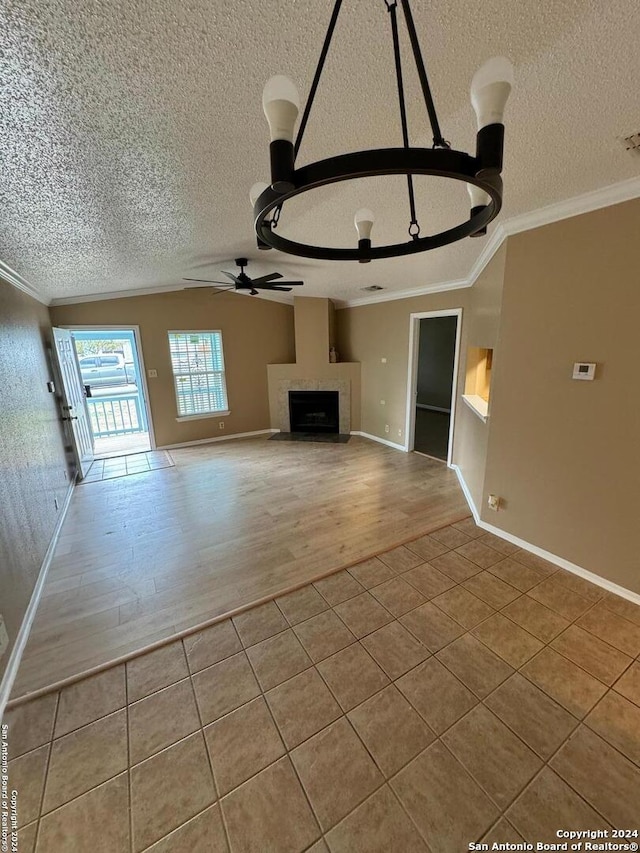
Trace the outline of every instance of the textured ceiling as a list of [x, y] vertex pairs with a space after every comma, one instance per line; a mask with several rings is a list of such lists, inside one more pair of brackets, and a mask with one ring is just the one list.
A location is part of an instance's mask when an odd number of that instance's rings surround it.
[[[304, 295], [356, 299], [365, 285], [376, 284], [398, 291], [466, 277], [482, 248], [483, 240], [469, 240], [422, 255], [364, 265], [309, 261], [256, 251], [247, 192], [253, 182], [268, 178], [268, 132], [261, 108], [262, 83], [274, 72], [291, 75], [305, 100], [333, 4], [319, 0], [232, 0], [131, 0], [4, 0], [0, 14], [3, 36], [0, 83], [0, 258], [49, 299], [176, 285], [184, 274], [212, 276], [238, 254], [254, 258], [253, 274], [277, 269], [305, 280]], [[488, 56], [505, 53], [515, 64], [517, 84], [507, 109], [504, 218], [636, 176], [640, 161], [627, 154], [617, 138], [639, 130], [637, 45], [640, 40], [640, 17], [636, 0], [518, 0], [485, 0], [414, 0], [413, 10], [445, 138], [458, 148], [473, 151], [475, 126], [467, 92], [475, 68]], [[350, 150], [400, 144], [388, 17], [383, 0], [346, 0], [298, 162], [302, 163]], [[295, 239], [354, 245], [353, 213], [358, 206], [369, 206], [377, 213], [373, 240], [403, 239], [409, 222], [403, 179], [385, 178], [329, 188], [296, 200], [283, 213], [280, 228]], [[463, 185], [423, 178], [417, 185], [418, 210], [423, 233], [467, 215], [468, 201]], [[430, 144], [417, 76], [406, 62], [406, 84], [412, 143]]]

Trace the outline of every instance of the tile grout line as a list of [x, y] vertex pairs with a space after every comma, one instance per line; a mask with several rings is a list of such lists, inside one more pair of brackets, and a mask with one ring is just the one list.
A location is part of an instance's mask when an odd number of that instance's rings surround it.
[[42, 790], [38, 810], [36, 834], [33, 851], [37, 851], [39, 840], [44, 800], [48, 783], [48, 778], [53, 748], [55, 732], [60, 702], [60, 693], [58, 692], [56, 697], [51, 734], [45, 767], [45, 771]]
[[[274, 726], [280, 737], [284, 748], [286, 756], [293, 769], [293, 771], [307, 803], [310, 809], [312, 815], [315, 821], [320, 833], [319, 839], [316, 839], [310, 846], [313, 846], [320, 839], [324, 838], [323, 828], [322, 827], [319, 819], [307, 793], [305, 786], [303, 784], [298, 772], [296, 765], [291, 756], [291, 751], [288, 747], [285, 741], [284, 736], [274, 717], [269, 703], [266, 697], [266, 692], [268, 691], [263, 690], [261, 682], [258, 678], [257, 673], [249, 655], [247, 653], [247, 649], [253, 647], [251, 646], [245, 647], [241, 637], [239, 637], [241, 643], [243, 647], [245, 654], [254, 677], [261, 691], [261, 696], [265, 705], [267, 708], [269, 716], [272, 721]], [[308, 655], [312, 665], [301, 672], [305, 672], [310, 669], [316, 666]], [[281, 757], [270, 763], [268, 767], [272, 766], [284, 756]], [[274, 689], [280, 685], [278, 684], [268, 689]], [[302, 673], [297, 673], [291, 678], [294, 678]], [[262, 772], [268, 768], [264, 768], [258, 772]], [[293, 630], [289, 625], [289, 628], [284, 630]], [[283, 613], [283, 617], [286, 622], [286, 617]], [[253, 774], [255, 775], [249, 778], [254, 778], [257, 774]], [[240, 784], [246, 784], [248, 780]], [[279, 606], [277, 609], [281, 612]], [[277, 634], [271, 636], [279, 636]], [[254, 646], [259, 644], [255, 643]], [[310, 738], [306, 739], [309, 740]], [[231, 851], [231, 845], [230, 848]]]
[[[207, 740], [202, 716], [193, 679], [194, 674], [191, 669], [188, 656], [184, 642], [184, 637], [179, 641], [182, 648], [186, 663], [190, 685], [199, 722], [205, 751], [211, 774], [215, 794], [226, 844], [229, 851], [232, 849], [229, 836], [229, 832], [226, 819], [222, 805], [222, 799], [220, 795], [218, 784], [214, 770]], [[241, 642], [235, 627], [230, 619], [234, 631], [239, 642]]]

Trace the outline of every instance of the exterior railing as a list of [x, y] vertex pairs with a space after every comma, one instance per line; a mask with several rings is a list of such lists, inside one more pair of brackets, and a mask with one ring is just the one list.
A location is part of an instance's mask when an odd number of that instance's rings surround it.
[[88, 408], [94, 437], [98, 438], [145, 432], [147, 428], [142, 405], [138, 394], [110, 397], [93, 397], [87, 399]]

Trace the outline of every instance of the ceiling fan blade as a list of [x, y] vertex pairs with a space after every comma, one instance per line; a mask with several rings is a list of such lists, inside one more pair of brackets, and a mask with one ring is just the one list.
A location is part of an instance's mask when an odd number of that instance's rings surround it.
[[255, 296], [255, 295], [259, 295], [258, 290], [251, 288], [250, 291], [250, 295]]
[[288, 292], [292, 291], [290, 287], [276, 286], [272, 286], [268, 288], [261, 288], [268, 291], [273, 291]]
[[260, 285], [271, 281], [276, 279], [280, 279], [284, 276], [281, 274], [276, 272], [253, 279], [250, 279], [254, 285]]
[[284, 281], [280, 283], [283, 285], [287, 285], [288, 287], [297, 286], [303, 286], [305, 282], [301, 281]]
[[241, 280], [235, 275], [227, 271], [221, 270], [220, 272], [226, 276], [237, 285], [241, 284]]

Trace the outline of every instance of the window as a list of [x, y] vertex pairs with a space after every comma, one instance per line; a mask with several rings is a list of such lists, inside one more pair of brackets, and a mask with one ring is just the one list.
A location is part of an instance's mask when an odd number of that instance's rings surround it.
[[228, 405], [221, 331], [196, 332], [168, 332], [170, 351], [175, 387], [178, 414], [178, 418], [201, 417], [214, 414], [228, 414]]

